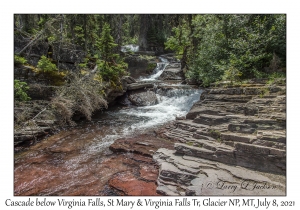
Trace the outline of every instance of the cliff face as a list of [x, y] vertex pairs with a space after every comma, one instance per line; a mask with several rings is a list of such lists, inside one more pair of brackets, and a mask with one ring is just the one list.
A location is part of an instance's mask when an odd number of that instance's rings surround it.
[[159, 164], [160, 168], [157, 192], [166, 195], [285, 195], [286, 153], [286, 106], [285, 81], [278, 81], [279, 84], [267, 85], [262, 80], [259, 84], [254, 82], [237, 87], [223, 86], [208, 89], [202, 93], [200, 101], [195, 104], [185, 118], [175, 122], [176, 128], [168, 129], [162, 136], [175, 142], [174, 150], [160, 149], [154, 154], [154, 158]]

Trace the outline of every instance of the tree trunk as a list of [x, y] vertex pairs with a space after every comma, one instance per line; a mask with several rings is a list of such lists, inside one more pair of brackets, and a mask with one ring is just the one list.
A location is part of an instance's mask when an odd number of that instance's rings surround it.
[[63, 30], [64, 24], [63, 26], [64, 22], [64, 15], [61, 15], [60, 28], [60, 40], [57, 59], [57, 63], [58, 73], [59, 71], [59, 66], [60, 56], [61, 46], [63, 42]]
[[117, 39], [116, 41], [118, 45], [117, 49], [119, 53], [120, 49], [121, 51], [122, 39], [122, 28], [123, 20], [123, 16], [121, 13], [119, 16], [119, 21], [118, 28]]
[[147, 34], [149, 26], [149, 15], [144, 14], [146, 15], [144, 15], [140, 15], [140, 25], [139, 42], [138, 40], [139, 44], [139, 45], [141, 49], [146, 50], [148, 47], [147, 38]]
[[86, 52], [87, 50], [87, 19], [86, 15], [83, 15], [84, 25], [83, 23], [84, 31], [84, 39], [85, 37], [84, 48]]
[[75, 18], [72, 14], [70, 18], [71, 19], [70, 22], [70, 30], [72, 38], [72, 44], [75, 44], [75, 39], [74, 26], [76, 25], [75, 20]]
[[29, 21], [29, 15], [28, 14], [25, 14], [21, 15], [22, 19], [21, 17], [22, 23], [22, 27], [23, 25], [22, 29], [26, 32], [28, 32], [29, 28], [30, 28]]

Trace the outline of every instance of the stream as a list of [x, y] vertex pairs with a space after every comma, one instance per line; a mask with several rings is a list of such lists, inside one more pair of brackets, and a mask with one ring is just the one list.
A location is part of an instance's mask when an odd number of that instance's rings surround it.
[[[75, 126], [61, 131], [15, 154], [14, 159], [14, 195], [100, 195], [99, 189], [103, 189], [107, 181], [114, 172], [109, 166], [120, 167], [117, 161], [111, 162], [113, 152], [108, 148], [116, 139], [128, 137], [153, 131], [174, 120], [179, 116], [185, 116], [195, 102], [199, 100], [202, 90], [192, 88], [186, 85], [170, 83], [161, 83], [155, 90], [158, 100], [158, 104], [151, 106], [137, 107], [128, 103], [128, 106], [115, 106], [103, 112], [96, 113], [93, 117], [92, 121], [84, 121], [80, 122]], [[166, 59], [160, 57], [161, 61], [151, 75], [146, 78], [140, 78], [141, 81], [156, 81], [168, 63]], [[164, 86], [168, 88], [160, 88]]]

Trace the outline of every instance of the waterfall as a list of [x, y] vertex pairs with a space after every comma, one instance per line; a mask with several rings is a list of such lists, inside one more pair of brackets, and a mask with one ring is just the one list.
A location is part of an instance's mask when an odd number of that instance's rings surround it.
[[[130, 107], [130, 109], [120, 110], [118, 113], [119, 116], [124, 119], [137, 119], [133, 122], [128, 124], [124, 128], [124, 133], [131, 133], [138, 130], [140, 131], [162, 125], [170, 121], [174, 120], [178, 116], [185, 116], [191, 108], [193, 104], [199, 100], [202, 90], [198, 89], [194, 89], [189, 86], [180, 84], [170, 84], [160, 83], [160, 85], [154, 87], [155, 91], [158, 100], [158, 104], [149, 106], [137, 107]], [[158, 62], [156, 67], [151, 75], [146, 78], [140, 78], [140, 81], [156, 81], [158, 77], [162, 74], [166, 67], [169, 63], [168, 59], [163, 57], [159, 57], [161, 62]]]
[[162, 73], [166, 67], [169, 63], [168, 60], [162, 57], [160, 57], [158, 58], [162, 61], [160, 62], [158, 62], [156, 67], [153, 71], [153, 74], [146, 78], [140, 78], [141, 81], [152, 81], [157, 79]]
[[130, 44], [128, 45], [122, 46], [121, 49], [122, 52], [131, 52], [129, 51], [134, 52], [135, 52], [139, 51], [139, 46], [138, 45]]

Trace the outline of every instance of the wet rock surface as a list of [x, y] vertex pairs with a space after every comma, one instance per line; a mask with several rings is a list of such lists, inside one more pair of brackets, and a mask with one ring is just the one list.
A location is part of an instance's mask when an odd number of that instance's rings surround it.
[[151, 181], [149, 181], [139, 180], [133, 173], [129, 172], [124, 172], [120, 174], [119, 174], [115, 177], [109, 180], [109, 185], [114, 188], [124, 193], [124, 195], [139, 196], [152, 195], [160, 195], [156, 193], [156, 186], [155, 182]]
[[[115, 152], [101, 150], [99, 143], [96, 139], [104, 129], [108, 129], [109, 126], [100, 128], [94, 126], [87, 130], [85, 128], [63, 131], [30, 147], [30, 150], [15, 154], [14, 173], [14, 196], [23, 196], [36, 195], [43, 196], [47, 195], [89, 196], [124, 195], [143, 195], [151, 196], [160, 195], [156, 191], [157, 186], [156, 181], [158, 174], [158, 166], [152, 158], [152, 154], [159, 148], [173, 148], [173, 143], [151, 135], [142, 135], [130, 138], [125, 138], [118, 140], [111, 146]], [[89, 132], [91, 128], [94, 132]]]
[[124, 138], [116, 140], [109, 148], [113, 151], [116, 152], [130, 152], [139, 154], [150, 157], [160, 148], [165, 148], [172, 149], [174, 145], [174, 143], [161, 138], [160, 138], [144, 134], [146, 135], [140, 135], [135, 137], [129, 138]]
[[154, 136], [145, 134], [130, 138], [125, 138], [116, 140], [109, 148], [113, 151], [121, 154], [126, 154], [130, 162], [128, 162], [128, 159], [121, 160], [122, 163], [126, 165], [130, 165], [130, 169], [116, 174], [109, 179], [108, 184], [105, 189], [102, 193], [105, 195], [109, 194], [128, 195], [136, 195], [140, 196], [155, 195], [160, 195], [156, 190], [157, 186], [156, 182], [158, 175], [158, 166], [154, 160], [152, 159], [152, 155], [160, 148], [166, 148], [170, 149], [173, 148], [174, 143], [165, 140]]
[[160, 167], [157, 192], [166, 195], [285, 195], [286, 153], [286, 103], [285, 86], [272, 87], [262, 83], [249, 83], [244, 87], [220, 87], [207, 89], [201, 96], [201, 100], [195, 104], [185, 118], [178, 118], [175, 123], [176, 127], [168, 130], [161, 135], [171, 140], [176, 140], [173, 150], [160, 149], [154, 154], [154, 158]]
[[[136, 53], [132, 55], [128, 55], [125, 57], [125, 61], [128, 65], [128, 71], [133, 78], [137, 79], [141, 76], [146, 76], [150, 74], [153, 70], [155, 67], [154, 65], [154, 68], [150, 68], [151, 64], [156, 62], [156, 58], [154, 56], [154, 52], [146, 53], [148, 52], [139, 51], [141, 52], [134, 52]], [[153, 59], [148, 60], [138, 55], [142, 55], [153, 56]]]
[[163, 80], [184, 80], [184, 74], [181, 68], [181, 64], [179, 63], [169, 63], [158, 79]]
[[129, 93], [129, 97], [128, 98], [131, 103], [137, 106], [147, 106], [154, 105], [158, 103], [158, 100], [155, 93], [152, 91], [133, 91]]

